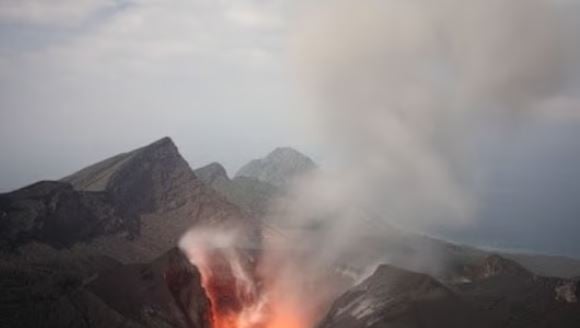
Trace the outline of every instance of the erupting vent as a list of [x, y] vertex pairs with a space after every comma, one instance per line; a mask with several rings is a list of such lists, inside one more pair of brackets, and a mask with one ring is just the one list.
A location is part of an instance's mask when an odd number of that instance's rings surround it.
[[185, 250], [191, 262], [199, 268], [202, 276], [202, 284], [211, 302], [211, 317], [213, 328], [307, 328], [311, 326], [304, 310], [300, 308], [291, 293], [285, 293], [287, 286], [279, 279], [280, 275], [274, 273], [270, 270], [264, 270], [262, 261], [258, 262], [249, 252], [239, 248], [233, 247], [235, 238], [221, 232], [202, 233], [198, 231], [189, 233], [181, 242], [181, 248]]
[[212, 303], [212, 319], [214, 328], [242, 328], [260, 326], [264, 318], [260, 297], [259, 285], [255, 280], [253, 274], [250, 274], [249, 268], [243, 265], [237, 252], [219, 249], [214, 249], [209, 251], [204, 255], [205, 259], [194, 259], [194, 262], [206, 264], [201, 267], [203, 279], [203, 285]]

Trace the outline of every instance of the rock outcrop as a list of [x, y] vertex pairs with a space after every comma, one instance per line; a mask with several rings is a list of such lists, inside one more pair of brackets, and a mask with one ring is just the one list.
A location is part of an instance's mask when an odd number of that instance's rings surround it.
[[576, 327], [580, 321], [580, 305], [576, 302], [578, 281], [573, 280], [536, 276], [514, 262], [493, 254], [467, 270], [472, 280], [451, 284], [444, 284], [427, 275], [382, 265], [368, 278], [342, 295], [333, 305], [318, 327], [323, 328], [395, 327], [402, 328], [435, 327], [512, 327], [516, 328], [557, 327]]
[[86, 288], [86, 284], [99, 274], [119, 267], [120, 263], [106, 257], [98, 256], [92, 257], [71, 255], [58, 258], [49, 258], [42, 261], [32, 262], [26, 259], [16, 259], [12, 261], [0, 260], [0, 327], [20, 327], [25, 328], [48, 327], [126, 327], [137, 328], [142, 326], [111, 308], [100, 298]]
[[168, 138], [163, 138], [149, 145], [127, 153], [123, 153], [90, 166], [62, 179], [62, 181], [72, 184], [76, 190], [87, 191], [106, 191], [117, 206], [127, 213], [138, 215], [154, 212], [164, 212], [183, 206], [188, 200], [199, 188], [200, 182], [195, 176], [186, 161], [182, 158], [172, 140]]
[[280, 189], [266, 182], [261, 181], [255, 178], [241, 176], [230, 179], [225, 170], [219, 163], [213, 163], [195, 170], [195, 175], [207, 185], [223, 196], [232, 203], [238, 206], [247, 213], [252, 216], [261, 218], [267, 213], [271, 201], [281, 195]]
[[125, 265], [101, 275], [87, 286], [90, 290], [112, 308], [142, 325], [150, 327], [211, 328], [210, 302], [201, 285], [201, 277], [199, 272], [178, 249], [173, 249], [149, 264], [131, 264]]
[[515, 262], [496, 255], [490, 255], [474, 268], [479, 274], [472, 277], [472, 282], [456, 285], [457, 292], [474, 304], [489, 317], [494, 318], [499, 326], [519, 327], [524, 328], [547, 327], [576, 327], [580, 321], [580, 305], [572, 301], [570, 293], [576, 284], [574, 280], [539, 276], [528, 271]]
[[[43, 181], [10, 193], [0, 195], [0, 273], [2, 292], [0, 296], [0, 327], [150, 327], [209, 328], [209, 302], [201, 286], [200, 272], [175, 247], [183, 234], [195, 226], [233, 228], [240, 234], [240, 244], [254, 250], [260, 245], [260, 225], [257, 221], [198, 179], [168, 137], [149, 145], [111, 158], [84, 169], [59, 181]], [[253, 254], [244, 254], [251, 266]]]
[[42, 242], [55, 247], [72, 247], [84, 253], [106, 255], [123, 262], [147, 262], [175, 246], [182, 235], [192, 226], [199, 225], [234, 227], [239, 231], [245, 231], [246, 243], [255, 245], [260, 243], [260, 227], [257, 220], [198, 179], [169, 138], [164, 138], [149, 145], [130, 152], [118, 155], [88, 167], [59, 181], [41, 182], [14, 192], [0, 195], [0, 235], [2, 239], [1, 250], [15, 250], [31, 242]]
[[77, 242], [86, 241], [101, 234], [113, 233], [123, 230], [130, 231], [133, 223], [129, 218], [121, 215], [118, 207], [113, 206], [109, 196], [103, 192], [86, 192], [74, 190], [70, 184], [61, 182], [49, 181], [43, 181], [10, 193], [0, 195], [0, 248], [6, 250], [15, 248], [30, 241], [37, 241], [46, 243], [56, 248], [69, 247]]
[[48, 327], [110, 328], [114, 327], [145, 328], [209, 328], [209, 302], [201, 286], [199, 271], [176, 249], [175, 248], [149, 264], [131, 264], [123, 265], [107, 257], [64, 256], [41, 262], [14, 261], [10, 262], [0, 261], [0, 326], [29, 328]]
[[320, 328], [330, 328], [397, 327], [404, 328], [437, 327], [457, 328], [466, 327], [492, 327], [486, 318], [447, 287], [427, 275], [404, 270], [389, 265], [380, 265], [372, 275], [360, 284], [351, 289], [335, 301], [328, 314], [318, 326]]

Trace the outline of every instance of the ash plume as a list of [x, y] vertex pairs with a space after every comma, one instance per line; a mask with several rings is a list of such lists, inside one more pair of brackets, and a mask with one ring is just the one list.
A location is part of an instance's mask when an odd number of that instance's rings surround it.
[[569, 81], [568, 74], [578, 53], [571, 26], [560, 3], [542, 0], [484, 1], [365, 0], [361, 1], [326, 1], [309, 10], [297, 28], [293, 42], [293, 54], [305, 92], [314, 99], [308, 116], [318, 123], [316, 127], [337, 152], [341, 161], [335, 172], [313, 184], [309, 181], [296, 193], [308, 203], [322, 201], [324, 207], [337, 209], [346, 204], [355, 204], [376, 213], [390, 221], [421, 229], [440, 224], [469, 224], [478, 205], [477, 196], [473, 193], [471, 184], [478, 171], [478, 163], [472, 161], [474, 140], [491, 125], [503, 126], [506, 134], [513, 128], [520, 128], [526, 117], [542, 111], [545, 104], [556, 98]]
[[[485, 135], [488, 126], [502, 126], [507, 137], [511, 128], [525, 128], [525, 118], [546, 110], [545, 105], [558, 98], [569, 81], [568, 73], [578, 51], [560, 4], [540, 0], [476, 0], [467, 2], [458, 0], [374, 0], [352, 1], [321, 1], [305, 9], [305, 15], [296, 24], [292, 39], [291, 56], [296, 64], [300, 84], [312, 101], [309, 111], [301, 114], [315, 122], [315, 130], [336, 153], [338, 160], [334, 167], [315, 171], [296, 181], [288, 193], [273, 202], [269, 214], [276, 222], [288, 222], [302, 230], [265, 244], [257, 268], [260, 281], [258, 314], [268, 313], [267, 327], [281, 327], [277, 320], [285, 321], [288, 327], [312, 327], [329, 306], [329, 302], [348, 285], [357, 281], [379, 262], [387, 260], [379, 248], [371, 255], [372, 244], [391, 237], [389, 227], [380, 222], [425, 231], [439, 225], [467, 225], [473, 222], [478, 200], [472, 184], [479, 168], [474, 155], [477, 136]], [[419, 269], [437, 267], [440, 254], [425, 252], [420, 256], [406, 259], [408, 266]], [[189, 235], [181, 241], [185, 250], [197, 248], [186, 243], [200, 238]], [[203, 260], [193, 258], [193, 262], [203, 267]], [[298, 318], [297, 323], [281, 318]]]
[[[297, 22], [291, 45], [300, 85], [313, 102], [303, 116], [314, 122], [314, 130], [335, 153], [338, 160], [334, 168], [322, 170], [297, 182], [290, 194], [273, 205], [273, 212], [303, 226], [324, 221], [323, 228], [300, 243], [314, 250], [307, 266], [317, 268], [308, 272], [312, 275], [328, 276], [330, 267], [345, 264], [365, 269], [354, 274], [355, 280], [381, 261], [390, 260], [379, 248], [374, 255], [368, 253], [374, 240], [385, 240], [393, 236], [383, 222], [423, 232], [442, 225], [465, 226], [474, 223], [479, 200], [475, 184], [481, 169], [476, 159], [478, 138], [492, 130], [508, 138], [512, 129], [524, 129], [529, 117], [541, 117], [568, 86], [578, 50], [573, 27], [560, 3], [538, 0], [493, 1], [481, 0], [471, 1], [381, 0], [346, 1], [323, 1], [305, 10], [306, 14]], [[443, 269], [443, 254], [426, 250], [403, 260], [406, 267], [431, 272]], [[298, 284], [293, 290], [305, 289]]]

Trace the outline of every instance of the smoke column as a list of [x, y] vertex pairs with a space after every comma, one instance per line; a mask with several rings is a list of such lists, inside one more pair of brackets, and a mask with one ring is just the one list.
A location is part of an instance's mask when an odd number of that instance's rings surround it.
[[[393, 224], [423, 231], [442, 225], [462, 226], [474, 223], [479, 200], [473, 186], [479, 173], [476, 139], [492, 128], [508, 138], [511, 130], [525, 128], [527, 118], [540, 117], [570, 84], [570, 67], [576, 67], [578, 54], [573, 22], [568, 21], [564, 6], [553, 1], [531, 0], [440, 0], [358, 0], [321, 1], [306, 7], [304, 17], [298, 20], [291, 43], [291, 56], [296, 66], [299, 84], [312, 102], [303, 117], [314, 122], [314, 133], [320, 134], [338, 155], [338, 164], [332, 169], [325, 169], [298, 182], [290, 194], [273, 205], [275, 214], [285, 213], [283, 219], [308, 225], [321, 221], [327, 223], [324, 230], [300, 243], [313, 249], [310, 263], [301, 265], [312, 268], [310, 276], [329, 277], [333, 265], [355, 263], [361, 256], [356, 249], [369, 241], [369, 232], [389, 236], [389, 232], [375, 225], [374, 219], [378, 218]], [[423, 254], [407, 260], [429, 266], [438, 266], [438, 259]], [[294, 291], [305, 290], [304, 286], [296, 282]]]
[[439, 225], [463, 225], [471, 223], [478, 201], [471, 184], [479, 168], [473, 158], [472, 139], [486, 132], [486, 125], [504, 126], [508, 131], [544, 109], [568, 83], [567, 72], [577, 54], [573, 33], [561, 12], [562, 7], [554, 2], [537, 0], [338, 0], [309, 3], [292, 36], [291, 56], [296, 64], [300, 84], [313, 101], [305, 117], [314, 120], [317, 132], [322, 134], [339, 155], [338, 165], [298, 180], [288, 195], [273, 202], [270, 214], [276, 220], [306, 227], [322, 222], [324, 228], [307, 230], [264, 245], [255, 274], [244, 269], [229, 232], [191, 232], [183, 238], [180, 245], [201, 270], [207, 287], [211, 285], [208, 279], [215, 271], [207, 261], [212, 249], [219, 248], [229, 276], [236, 277], [235, 294], [238, 301], [230, 311], [235, 315], [217, 328], [307, 328], [314, 325], [336, 294], [352, 283], [341, 280], [349, 271], [339, 269], [358, 260], [357, 247], [368, 240], [369, 231], [385, 237], [388, 233], [373, 225], [376, 217], [408, 227], [423, 229]]
[[308, 182], [298, 192], [304, 200], [331, 201], [323, 206], [337, 209], [343, 204], [355, 204], [379, 213], [388, 220], [419, 228], [443, 224], [469, 224], [478, 201], [470, 186], [477, 169], [470, 143], [477, 134], [485, 134], [487, 124], [502, 125], [508, 129], [514, 127], [555, 98], [568, 81], [567, 74], [577, 53], [570, 24], [566, 22], [562, 7], [553, 1], [531, 0], [476, 0], [472, 1], [380, 0], [346, 1], [322, 1], [316, 8], [310, 8], [298, 27], [293, 40], [293, 56], [298, 68], [301, 84], [315, 101], [308, 115], [318, 123], [317, 127], [341, 156], [341, 166], [326, 181]]

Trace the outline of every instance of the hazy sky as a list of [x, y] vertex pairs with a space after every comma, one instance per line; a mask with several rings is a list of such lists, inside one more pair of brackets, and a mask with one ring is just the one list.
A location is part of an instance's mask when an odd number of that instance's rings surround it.
[[[222, 162], [231, 173], [250, 159], [261, 157], [277, 146], [291, 145], [322, 161], [326, 160], [324, 147], [309, 132], [309, 119], [302, 109], [313, 104], [304, 97], [287, 52], [300, 7], [309, 1], [280, 0], [0, 0], [0, 191], [7, 191], [41, 179], [56, 179], [103, 158], [144, 145], [164, 136], [171, 136], [191, 165], [195, 167], [214, 161]], [[482, 219], [470, 230], [452, 231], [442, 227], [443, 233], [460, 240], [489, 245], [531, 249], [580, 256], [580, 207], [580, 141], [578, 88], [572, 88], [553, 104], [548, 119], [529, 124], [509, 135], [483, 136], [481, 155], [488, 177], [483, 195], [486, 203], [481, 212]], [[576, 1], [558, 1], [569, 7], [570, 16], [580, 12]]]
[[285, 1], [221, 0], [142, 0], [0, 0], [0, 178], [0, 190], [8, 190], [42, 178], [58, 178], [99, 159], [146, 144], [166, 135], [171, 136], [193, 167], [217, 160], [232, 171], [250, 159], [262, 156], [276, 146], [293, 145], [305, 150], [309, 148], [293, 112], [301, 103], [294, 94], [285, 54], [287, 22], [291, 12]]

